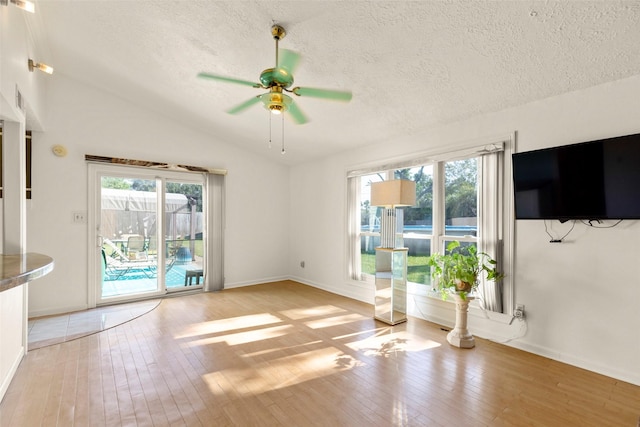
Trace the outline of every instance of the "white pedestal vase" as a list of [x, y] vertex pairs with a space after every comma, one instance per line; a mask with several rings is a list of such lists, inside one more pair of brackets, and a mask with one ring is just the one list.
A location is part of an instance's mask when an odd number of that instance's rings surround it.
[[465, 300], [459, 294], [452, 294], [456, 305], [456, 320], [454, 329], [450, 331], [447, 336], [447, 340], [451, 345], [463, 348], [472, 348], [476, 345], [474, 339], [467, 327], [467, 322], [469, 306], [470, 301], [474, 299], [474, 297], [466, 296]]

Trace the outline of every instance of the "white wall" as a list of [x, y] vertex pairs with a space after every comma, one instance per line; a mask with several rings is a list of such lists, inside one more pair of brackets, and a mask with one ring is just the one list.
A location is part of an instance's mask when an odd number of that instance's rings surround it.
[[27, 119], [31, 129], [40, 129], [40, 117], [46, 106], [46, 88], [47, 76], [40, 72], [28, 72], [28, 59], [31, 58], [37, 61], [45, 61], [46, 52], [41, 49], [34, 40], [30, 29], [36, 26], [37, 16], [12, 6], [0, 8], [0, 92], [5, 102], [0, 105], [0, 118], [10, 118], [17, 122], [16, 114], [21, 115], [15, 107], [15, 92], [17, 86], [24, 97], [29, 115]]
[[[192, 130], [170, 119], [137, 107], [119, 98], [67, 78], [61, 73], [55, 73], [49, 83], [48, 103], [51, 107], [46, 117], [46, 131], [33, 134], [33, 197], [28, 206], [28, 247], [30, 251], [44, 253], [55, 259], [55, 271], [31, 285], [29, 297], [29, 315], [33, 316], [87, 308], [87, 247], [88, 231], [86, 225], [72, 223], [72, 211], [87, 211], [87, 166], [83, 155], [91, 154], [229, 169], [226, 179], [226, 201], [225, 274], [227, 287], [279, 279], [287, 277], [288, 236], [288, 168], [256, 155], [234, 147], [232, 141], [218, 141], [211, 137]], [[68, 148], [68, 156], [61, 158], [53, 155], [50, 148], [57, 143]]]
[[[345, 171], [354, 166], [426, 151], [435, 147], [444, 147], [516, 131], [518, 151], [523, 151], [633, 133], [640, 133], [638, 114], [640, 110], [640, 76], [552, 98], [461, 122], [426, 130], [414, 138], [402, 138], [355, 151], [344, 152], [326, 159], [291, 168], [291, 254], [302, 254], [289, 260], [292, 275], [301, 281], [371, 303], [373, 299], [373, 286], [347, 280], [346, 270], [346, 184]], [[625, 221], [613, 229], [594, 229], [578, 224], [563, 244], [550, 244], [542, 221], [516, 221], [516, 229], [514, 289], [516, 302], [525, 304], [527, 320], [525, 335], [508, 343], [513, 346], [637, 384], [640, 380], [637, 362], [640, 358], [640, 318], [637, 307], [640, 296], [640, 281], [636, 278], [640, 259], [640, 221]], [[473, 333], [500, 341], [520, 335], [522, 330], [518, 320], [510, 326], [471, 315], [470, 326]], [[414, 316], [441, 320], [442, 303], [421, 304], [414, 294], [410, 305]], [[563, 235], [569, 225], [556, 222], [549, 224], [557, 235]], [[298, 264], [302, 255], [308, 267], [301, 269]], [[453, 323], [453, 305], [447, 308]]]

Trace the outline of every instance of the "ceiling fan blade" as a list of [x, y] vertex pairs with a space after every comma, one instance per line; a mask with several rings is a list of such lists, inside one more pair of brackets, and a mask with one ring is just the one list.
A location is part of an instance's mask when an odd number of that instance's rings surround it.
[[300, 55], [293, 51], [285, 49], [280, 49], [279, 62], [277, 65], [277, 68], [286, 70], [289, 74], [293, 74], [298, 64], [300, 59]]
[[304, 124], [308, 122], [307, 118], [300, 108], [293, 102], [291, 102], [288, 106], [287, 110], [290, 114], [294, 121], [298, 124]]
[[253, 97], [243, 103], [238, 105], [227, 111], [227, 113], [232, 114], [237, 114], [243, 111], [253, 105], [259, 102], [260, 102], [262, 94], [257, 96]]
[[297, 87], [293, 89], [292, 88], [292, 92], [300, 96], [305, 96], [325, 99], [338, 101], [349, 102], [352, 98], [352, 93], [349, 91], [343, 91], [312, 88]]
[[203, 78], [221, 81], [232, 83], [245, 85], [255, 87], [260, 87], [260, 84], [255, 82], [239, 79], [227, 77], [219, 75], [202, 72], [198, 74], [198, 77]]

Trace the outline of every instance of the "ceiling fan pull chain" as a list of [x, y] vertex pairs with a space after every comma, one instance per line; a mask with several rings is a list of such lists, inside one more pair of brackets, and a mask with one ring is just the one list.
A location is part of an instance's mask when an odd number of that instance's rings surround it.
[[269, 120], [269, 139], [268, 148], [271, 149], [272, 147], [272, 114], [270, 113], [268, 114]]
[[285, 151], [284, 132], [284, 115], [280, 115], [282, 116], [282, 147], [281, 154], [283, 154], [283, 156], [286, 152]]

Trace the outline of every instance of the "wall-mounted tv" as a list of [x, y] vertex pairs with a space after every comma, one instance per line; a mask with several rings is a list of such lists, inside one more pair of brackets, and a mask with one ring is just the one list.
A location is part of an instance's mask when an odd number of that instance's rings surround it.
[[513, 172], [516, 219], [557, 219], [562, 221], [576, 219], [588, 220], [609, 219], [640, 219], [640, 134], [623, 136], [513, 154]]

